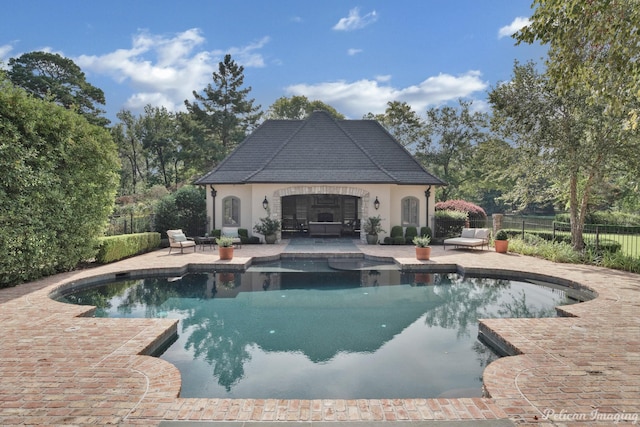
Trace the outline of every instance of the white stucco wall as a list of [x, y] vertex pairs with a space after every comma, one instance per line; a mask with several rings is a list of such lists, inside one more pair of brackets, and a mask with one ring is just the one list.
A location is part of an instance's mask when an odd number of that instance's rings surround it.
[[[240, 198], [240, 221], [239, 228], [245, 228], [249, 230], [249, 235], [253, 235], [253, 225], [267, 214], [262, 205], [266, 195], [272, 216], [281, 218], [281, 197], [293, 195], [332, 194], [361, 197], [362, 203], [360, 217], [363, 221], [370, 216], [379, 215], [382, 219], [382, 226], [386, 233], [380, 235], [381, 240], [389, 234], [392, 226], [401, 224], [401, 199], [408, 196], [416, 197], [419, 201], [419, 216], [420, 226], [427, 226], [433, 227], [433, 222], [435, 199], [435, 187], [431, 188], [431, 194], [429, 202], [429, 225], [427, 221], [425, 191], [429, 186], [404, 186], [385, 184], [300, 184], [292, 183], [290, 184], [265, 184], [219, 185], [214, 186], [217, 193], [215, 201], [215, 221], [211, 221], [213, 217], [213, 200], [211, 194], [211, 188], [207, 186], [207, 215], [210, 219], [210, 229], [215, 222], [215, 228], [220, 229], [222, 225], [222, 200], [228, 196], [234, 196]], [[373, 204], [377, 196], [381, 207], [376, 211]]]

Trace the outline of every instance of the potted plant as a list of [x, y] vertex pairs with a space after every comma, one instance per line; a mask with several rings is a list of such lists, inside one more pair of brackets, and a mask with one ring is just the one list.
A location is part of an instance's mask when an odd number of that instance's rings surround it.
[[378, 240], [378, 234], [384, 231], [381, 226], [382, 219], [378, 216], [372, 216], [367, 219], [364, 225], [364, 230], [366, 234], [367, 244], [377, 244]]
[[268, 214], [267, 216], [259, 219], [259, 223], [255, 224], [253, 228], [255, 232], [262, 234], [265, 238], [265, 242], [268, 244], [272, 244], [276, 242], [277, 238], [277, 233], [281, 228], [281, 223], [279, 219], [270, 218]]
[[495, 251], [499, 253], [507, 253], [508, 249], [508, 236], [506, 232], [507, 231], [500, 229], [496, 234], [494, 241]]
[[233, 257], [233, 253], [234, 247], [233, 242], [233, 238], [229, 237], [222, 236], [217, 239], [217, 243], [219, 248], [219, 256], [220, 260], [231, 260]]
[[419, 260], [430, 260], [431, 247], [429, 246], [431, 239], [429, 236], [425, 235], [423, 236], [418, 236], [414, 237], [413, 242], [415, 246], [416, 254], [416, 258]]

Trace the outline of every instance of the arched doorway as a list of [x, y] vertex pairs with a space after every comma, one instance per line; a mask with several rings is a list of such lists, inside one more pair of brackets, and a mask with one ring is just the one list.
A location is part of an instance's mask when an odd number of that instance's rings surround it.
[[[294, 186], [276, 190], [273, 195], [274, 204], [272, 208], [272, 213], [282, 220], [283, 233], [302, 236], [315, 234], [336, 236], [345, 235], [363, 238], [360, 225], [368, 215], [367, 208], [370, 196], [368, 191], [354, 187], [330, 186]], [[319, 225], [314, 223], [325, 223]]]

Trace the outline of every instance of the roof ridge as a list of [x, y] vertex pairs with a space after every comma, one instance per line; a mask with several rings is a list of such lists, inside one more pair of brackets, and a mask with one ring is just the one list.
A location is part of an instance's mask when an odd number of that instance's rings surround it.
[[[301, 120], [301, 123], [295, 131], [290, 134], [288, 138], [287, 138], [280, 144], [279, 148], [272, 153], [272, 155], [263, 162], [262, 166], [246, 176], [243, 181], [249, 180], [249, 179], [265, 169], [277, 156], [294, 136], [299, 133], [302, 128], [307, 124], [308, 120]], [[274, 121], [276, 120], [270, 119], [264, 122], [266, 123], [268, 121]]]
[[[340, 123], [339, 121], [330, 116], [330, 118], [334, 120], [336, 124], [348, 137], [369, 160], [382, 171], [393, 180], [398, 181], [398, 178], [377, 162], [361, 145]], [[394, 141], [396, 139], [392, 138]]]

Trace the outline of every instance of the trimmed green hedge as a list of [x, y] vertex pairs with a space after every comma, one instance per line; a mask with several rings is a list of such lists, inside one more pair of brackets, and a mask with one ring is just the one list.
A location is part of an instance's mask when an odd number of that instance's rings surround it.
[[160, 233], [154, 232], [141, 233], [104, 237], [99, 239], [98, 252], [96, 256], [96, 262], [104, 264], [120, 260], [132, 256], [153, 250], [159, 247], [161, 239]]
[[[587, 250], [595, 251], [599, 253], [605, 252], [612, 253], [612, 254], [620, 251], [622, 247], [621, 243], [617, 241], [603, 238], [599, 239], [599, 244], [596, 251], [595, 240], [587, 237], [585, 240], [585, 245]], [[570, 234], [556, 234], [555, 239], [552, 233], [544, 231], [527, 231], [524, 236], [527, 243], [531, 243], [531, 239], [530, 236], [535, 236], [545, 241], [560, 243], [571, 244], [571, 238]], [[522, 236], [522, 230], [504, 229], [510, 238]]]

